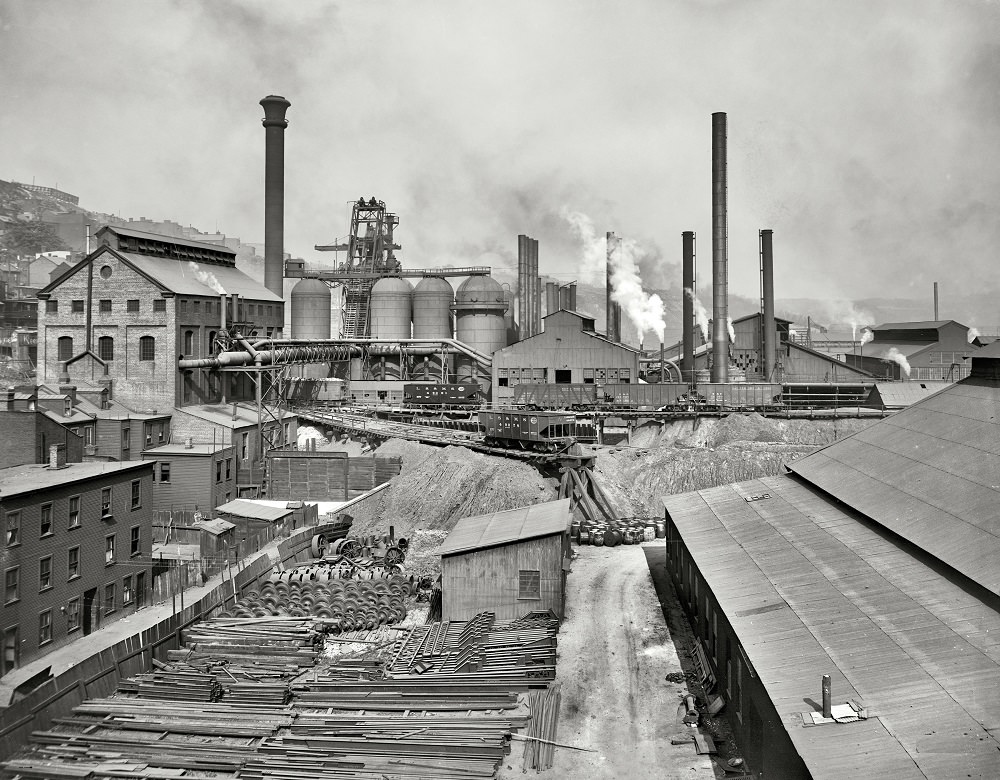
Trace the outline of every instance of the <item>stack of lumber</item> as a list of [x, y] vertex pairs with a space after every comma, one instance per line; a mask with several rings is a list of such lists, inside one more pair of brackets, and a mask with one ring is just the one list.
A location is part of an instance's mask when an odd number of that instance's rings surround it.
[[461, 712], [515, 709], [518, 703], [518, 693], [485, 681], [470, 680], [458, 682], [451, 679], [443, 680], [439, 677], [404, 679], [372, 680], [349, 682], [327, 678], [323, 676], [315, 680], [292, 687], [296, 704], [306, 707], [337, 710], [376, 712], [437, 711]]

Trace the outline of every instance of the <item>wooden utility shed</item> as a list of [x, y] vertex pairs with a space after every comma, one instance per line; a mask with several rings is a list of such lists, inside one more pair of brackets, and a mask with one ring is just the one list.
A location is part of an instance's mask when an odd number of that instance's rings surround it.
[[569, 498], [480, 516], [461, 519], [442, 545], [442, 620], [464, 621], [483, 611], [492, 611], [498, 620], [511, 620], [531, 611], [549, 609], [561, 619], [564, 612], [566, 574], [569, 570], [570, 550], [569, 528], [571, 519]]

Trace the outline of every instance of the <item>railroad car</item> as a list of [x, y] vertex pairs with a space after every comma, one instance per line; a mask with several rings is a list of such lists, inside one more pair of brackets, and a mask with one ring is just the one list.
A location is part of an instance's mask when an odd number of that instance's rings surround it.
[[451, 407], [464, 406], [480, 406], [483, 400], [483, 394], [481, 384], [474, 382], [464, 383], [434, 384], [405, 384], [403, 388], [403, 399], [405, 404], [419, 406]]
[[514, 406], [540, 410], [549, 409], [586, 410], [595, 408], [598, 402], [598, 386], [594, 384], [567, 384], [527, 383], [514, 386]]
[[769, 383], [698, 383], [696, 392], [700, 400], [699, 408], [722, 411], [731, 410], [767, 410], [781, 407], [782, 385]]
[[603, 405], [624, 411], [646, 411], [669, 410], [685, 408], [693, 403], [693, 398], [688, 385], [683, 383], [662, 383], [660, 384], [606, 384], [598, 387], [598, 395]]
[[479, 415], [479, 421], [485, 433], [485, 443], [490, 446], [495, 446], [547, 452], [558, 452], [566, 449], [576, 442], [576, 418], [571, 414], [557, 412], [481, 411]]

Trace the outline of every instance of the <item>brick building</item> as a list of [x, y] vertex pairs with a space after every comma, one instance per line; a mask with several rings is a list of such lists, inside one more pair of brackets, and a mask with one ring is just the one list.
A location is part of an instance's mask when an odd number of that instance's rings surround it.
[[253, 399], [254, 387], [244, 376], [209, 369], [179, 372], [175, 364], [180, 355], [206, 355], [215, 352], [218, 333], [236, 323], [248, 334], [280, 337], [284, 320], [284, 305], [282, 299], [236, 268], [236, 251], [223, 246], [142, 232], [110, 225], [97, 231], [98, 248], [40, 290], [38, 357], [42, 382], [57, 383], [65, 370], [74, 384], [103, 385], [129, 408], [145, 413], [164, 413], [176, 406]]
[[83, 438], [52, 418], [50, 413], [37, 405], [35, 395], [10, 389], [4, 391], [3, 402], [0, 406], [0, 431], [3, 445], [0, 449], [0, 469], [27, 464], [47, 463], [49, 455], [49, 449], [53, 444], [64, 447], [64, 456], [68, 462], [81, 462], [83, 455]]
[[3, 554], [4, 594], [0, 625], [3, 653], [0, 673], [4, 674], [72, 640], [131, 613], [145, 603], [151, 582], [153, 463], [68, 463], [54, 457], [51, 465], [26, 465], [0, 469], [0, 512], [5, 530]]

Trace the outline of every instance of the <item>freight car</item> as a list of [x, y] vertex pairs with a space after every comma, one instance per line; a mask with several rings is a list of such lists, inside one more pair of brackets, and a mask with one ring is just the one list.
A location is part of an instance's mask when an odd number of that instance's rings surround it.
[[782, 408], [782, 385], [771, 383], [697, 383], [696, 390], [698, 401], [698, 408], [708, 411], [747, 411], [751, 410], [770, 411]]
[[547, 452], [559, 452], [567, 449], [576, 442], [576, 418], [571, 414], [554, 412], [480, 411], [479, 420], [485, 434], [485, 443], [490, 446]]
[[287, 394], [287, 401], [294, 405], [300, 404], [307, 405], [339, 405], [345, 400], [347, 383], [343, 380], [335, 378], [313, 379], [301, 377], [293, 377], [289, 379]]
[[529, 410], [559, 409], [572, 410], [587, 410], [595, 408], [597, 401], [597, 384], [566, 384], [528, 383], [514, 386], [514, 405]]
[[526, 409], [563, 409], [575, 411], [650, 411], [694, 408], [696, 398], [687, 385], [682, 383], [642, 384], [626, 384], [616, 383], [599, 385], [593, 384], [522, 384], [515, 387], [514, 405]]
[[403, 400], [406, 405], [414, 406], [444, 408], [480, 406], [484, 399], [481, 385], [473, 382], [456, 384], [405, 384], [403, 388]]

